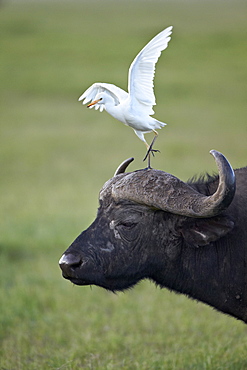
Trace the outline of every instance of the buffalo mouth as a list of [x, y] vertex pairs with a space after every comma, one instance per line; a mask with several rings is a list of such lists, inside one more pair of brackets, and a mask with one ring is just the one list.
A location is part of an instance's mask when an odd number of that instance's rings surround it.
[[78, 286], [97, 286], [107, 290], [113, 292], [123, 291], [130, 288], [136, 284], [140, 279], [127, 279], [120, 277], [115, 277], [114, 279], [108, 278], [103, 278], [103, 276], [97, 278], [96, 276], [94, 280], [93, 280], [81, 278], [73, 276], [69, 276], [63, 273], [62, 272], [62, 276], [73, 284], [77, 285]]
[[68, 280], [70, 280], [70, 282], [76, 285], [83, 286], [93, 285], [93, 282], [87, 281], [88, 280], [84, 280], [77, 278], [67, 277], [63, 275], [64, 278]]
[[89, 279], [84, 279], [73, 276], [68, 276], [66, 273], [62, 272], [62, 276], [67, 280], [68, 280], [72, 283], [76, 285], [83, 286], [93, 285], [94, 284], [93, 281], [87, 280]]

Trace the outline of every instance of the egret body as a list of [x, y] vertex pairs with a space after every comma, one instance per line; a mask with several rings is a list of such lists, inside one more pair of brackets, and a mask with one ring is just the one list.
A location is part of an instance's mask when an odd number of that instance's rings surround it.
[[[170, 26], [157, 35], [141, 50], [132, 63], [129, 69], [128, 80], [128, 93], [115, 85], [106, 83], [95, 83], [91, 86], [80, 96], [79, 100], [86, 104], [90, 102], [87, 106], [91, 108], [99, 109], [101, 112], [105, 110], [116, 119], [133, 128], [136, 134], [145, 144], [148, 150], [147, 154], [144, 159], [150, 157], [150, 153], [155, 151], [152, 147], [155, 140], [158, 134], [156, 129], [161, 129], [166, 124], [150, 116], [154, 114], [153, 107], [156, 103], [155, 99], [153, 82], [155, 73], [155, 66], [163, 50], [166, 49], [171, 38], [172, 26]], [[150, 146], [148, 145], [144, 137], [145, 133], [154, 132], [155, 136]]]

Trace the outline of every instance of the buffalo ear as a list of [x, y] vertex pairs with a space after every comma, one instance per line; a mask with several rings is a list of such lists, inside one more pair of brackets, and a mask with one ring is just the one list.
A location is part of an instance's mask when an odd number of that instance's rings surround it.
[[224, 236], [232, 230], [234, 226], [234, 222], [228, 218], [223, 216], [218, 216], [218, 217], [199, 219], [192, 219], [184, 223], [184, 224], [181, 230], [181, 233], [185, 241], [190, 245], [196, 247], [204, 246], [209, 244], [219, 239]]

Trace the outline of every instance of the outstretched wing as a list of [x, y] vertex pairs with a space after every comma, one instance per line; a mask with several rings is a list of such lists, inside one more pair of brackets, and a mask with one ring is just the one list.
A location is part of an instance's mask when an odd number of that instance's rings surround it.
[[134, 98], [138, 100], [141, 104], [145, 105], [150, 112], [149, 114], [153, 114], [152, 106], [156, 104], [155, 99], [153, 88], [153, 81], [155, 73], [155, 65], [163, 50], [166, 49], [171, 38], [170, 36], [172, 32], [172, 25], [161, 32], [152, 39], [140, 52], [136, 57], [132, 63], [129, 70], [128, 88], [130, 95], [131, 99]]
[[[129, 94], [125, 91], [118, 87], [112, 84], [104, 83], [95, 83], [87, 89], [79, 98], [78, 100], [83, 102], [83, 104], [86, 104], [90, 102], [95, 100], [97, 95], [101, 92], [105, 92], [112, 96], [114, 100], [116, 105], [120, 104], [123, 100], [127, 99]], [[93, 107], [97, 110], [99, 107], [102, 112], [105, 107], [104, 105], [96, 103]]]

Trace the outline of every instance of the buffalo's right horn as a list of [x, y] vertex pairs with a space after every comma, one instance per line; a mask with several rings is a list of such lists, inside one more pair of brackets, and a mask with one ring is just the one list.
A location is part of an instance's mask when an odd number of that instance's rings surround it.
[[214, 150], [210, 152], [214, 157], [219, 171], [219, 181], [217, 189], [213, 195], [206, 196], [193, 189], [189, 184], [185, 183], [174, 176], [162, 171], [152, 169], [148, 170], [133, 172], [127, 174], [113, 184], [112, 191], [113, 197], [117, 199], [126, 199], [176, 214], [192, 217], [212, 217], [222, 212], [229, 206], [233, 199], [235, 192], [235, 174], [230, 164], [224, 156], [224, 155]]

